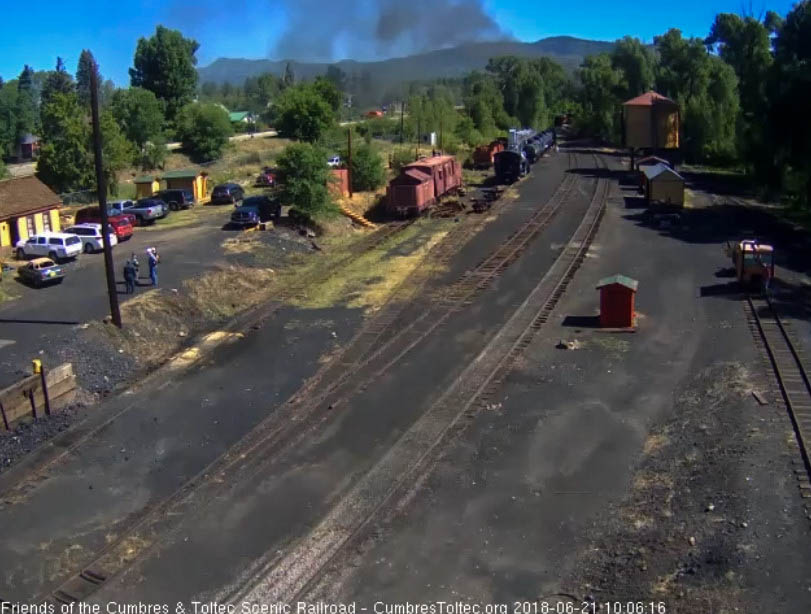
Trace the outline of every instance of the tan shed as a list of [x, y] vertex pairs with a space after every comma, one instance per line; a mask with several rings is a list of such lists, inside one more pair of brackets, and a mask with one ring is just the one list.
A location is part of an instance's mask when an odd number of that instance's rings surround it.
[[207, 183], [208, 173], [204, 171], [190, 170], [177, 170], [163, 173], [162, 179], [165, 180], [167, 189], [178, 189], [191, 191], [197, 203], [206, 198], [208, 189]]
[[623, 115], [625, 130], [625, 146], [634, 149], [677, 149], [679, 145], [680, 115], [678, 104], [672, 100], [655, 92], [651, 91], [623, 103]]
[[653, 166], [647, 166], [643, 167], [646, 183], [646, 196], [649, 203], [658, 203], [678, 206], [681, 207], [684, 205], [684, 179], [674, 170], [664, 164], [658, 164]]

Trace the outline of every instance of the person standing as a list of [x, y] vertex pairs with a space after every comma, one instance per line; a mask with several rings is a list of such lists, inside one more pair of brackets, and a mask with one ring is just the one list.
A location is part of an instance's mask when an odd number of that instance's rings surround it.
[[131, 261], [127, 260], [124, 266], [124, 277], [126, 288], [126, 294], [133, 294], [135, 290], [135, 280], [136, 272], [134, 267]]
[[157, 268], [159, 260], [156, 249], [154, 247], [149, 249], [149, 258], [148, 262], [150, 279], [153, 286], [158, 286], [158, 279]]

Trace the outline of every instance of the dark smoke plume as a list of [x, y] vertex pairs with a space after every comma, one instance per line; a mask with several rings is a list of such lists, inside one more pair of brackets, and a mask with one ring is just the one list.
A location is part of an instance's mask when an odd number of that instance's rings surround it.
[[271, 55], [280, 59], [285, 58], [326, 61], [345, 58], [364, 59], [386, 58], [437, 49], [468, 42], [509, 38], [500, 27], [484, 10], [480, 0], [309, 0], [283, 0], [287, 19], [287, 27], [271, 50]]

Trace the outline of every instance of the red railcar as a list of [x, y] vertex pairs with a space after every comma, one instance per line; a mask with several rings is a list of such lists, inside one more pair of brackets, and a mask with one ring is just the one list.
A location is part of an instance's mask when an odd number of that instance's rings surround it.
[[494, 163], [494, 157], [496, 153], [504, 150], [505, 146], [504, 142], [500, 140], [494, 140], [488, 145], [483, 145], [478, 147], [474, 150], [472, 158], [474, 167], [479, 169], [490, 168]]
[[387, 199], [389, 211], [394, 214], [400, 216], [417, 214], [434, 204], [438, 199], [446, 194], [456, 191], [461, 185], [462, 179], [461, 168], [454, 156], [441, 155], [428, 158], [424, 158], [405, 166], [401, 170], [401, 174], [390, 182], [387, 192]]

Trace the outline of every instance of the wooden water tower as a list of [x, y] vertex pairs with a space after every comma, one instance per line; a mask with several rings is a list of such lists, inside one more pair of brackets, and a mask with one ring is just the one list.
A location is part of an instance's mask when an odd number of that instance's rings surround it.
[[675, 150], [679, 148], [680, 117], [680, 110], [678, 104], [672, 100], [653, 91], [650, 91], [623, 103], [623, 130], [624, 145], [631, 149], [631, 170], [633, 170], [636, 150], [642, 150], [649, 154], [662, 153], [666, 150]]

